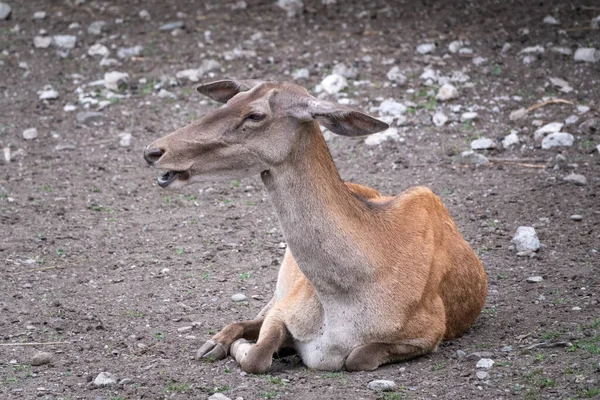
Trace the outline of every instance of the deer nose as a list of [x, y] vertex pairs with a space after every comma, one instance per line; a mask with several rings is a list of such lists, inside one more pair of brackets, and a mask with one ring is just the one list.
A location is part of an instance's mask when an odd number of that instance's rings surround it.
[[149, 165], [152, 165], [160, 159], [164, 153], [164, 150], [159, 148], [153, 148], [147, 147], [144, 152], [144, 158]]

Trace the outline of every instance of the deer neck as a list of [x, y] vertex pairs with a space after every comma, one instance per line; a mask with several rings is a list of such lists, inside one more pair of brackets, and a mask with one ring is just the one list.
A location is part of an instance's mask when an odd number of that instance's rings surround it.
[[294, 147], [298, 149], [284, 162], [264, 172], [261, 176], [280, 221], [288, 246], [301, 270], [322, 297], [328, 294], [337, 295], [343, 292], [353, 292], [371, 278], [373, 269], [368, 260], [354, 239], [359, 223], [363, 219], [365, 210], [342, 181], [340, 177], [318, 125], [314, 122], [303, 135], [302, 145]]

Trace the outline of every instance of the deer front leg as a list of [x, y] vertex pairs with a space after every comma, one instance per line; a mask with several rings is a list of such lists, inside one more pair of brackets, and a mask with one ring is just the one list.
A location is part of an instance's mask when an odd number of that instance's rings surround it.
[[231, 354], [236, 360], [244, 371], [248, 373], [261, 374], [269, 370], [272, 364], [273, 356], [284, 344], [289, 336], [289, 333], [283, 321], [278, 318], [267, 318], [263, 324], [259, 334], [258, 341], [254, 344], [250, 343], [245, 339], [239, 339], [232, 344], [231, 349]]
[[251, 340], [257, 340], [264, 319], [263, 317], [252, 320], [229, 324], [224, 328], [211, 339], [205, 342], [197, 352], [197, 358], [205, 358], [222, 359], [226, 357], [232, 344], [237, 340], [241, 338]]

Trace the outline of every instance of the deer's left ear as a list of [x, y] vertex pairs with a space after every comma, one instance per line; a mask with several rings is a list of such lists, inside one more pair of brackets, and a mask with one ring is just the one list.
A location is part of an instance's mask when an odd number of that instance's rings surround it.
[[262, 82], [261, 81], [255, 80], [222, 80], [198, 85], [196, 89], [198, 92], [218, 102], [225, 103], [240, 92], [247, 91]]
[[314, 99], [310, 99], [307, 103], [294, 110], [293, 115], [302, 120], [316, 119], [322, 124], [334, 133], [344, 136], [354, 137], [367, 135], [385, 130], [389, 128], [388, 124], [366, 114], [335, 103]]

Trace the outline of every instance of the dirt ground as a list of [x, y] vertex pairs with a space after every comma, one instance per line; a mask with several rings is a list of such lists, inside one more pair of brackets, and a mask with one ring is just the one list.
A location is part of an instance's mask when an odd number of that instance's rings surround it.
[[[305, 1], [305, 10], [291, 19], [271, 1], [248, 0], [245, 10], [232, 1], [33, 1], [11, 1], [12, 16], [0, 24], [0, 148], [9, 148], [11, 162], [0, 161], [0, 397], [8, 399], [203, 399], [218, 391], [233, 399], [284, 399], [552, 399], [600, 397], [600, 200], [597, 195], [600, 187], [600, 63], [586, 63], [550, 50], [551, 46], [600, 48], [600, 31], [587, 28], [600, 11], [595, 1], [342, 1], [324, 6], [320, 1]], [[489, 277], [489, 299], [479, 319], [468, 335], [442, 344], [435, 354], [361, 373], [328, 373], [306, 369], [296, 355], [276, 360], [269, 376], [246, 375], [232, 359], [209, 363], [194, 359], [199, 346], [228, 323], [253, 318], [272, 296], [285, 239], [259, 178], [190, 186], [179, 192], [162, 191], [156, 184], [157, 171], [149, 169], [142, 158], [143, 147], [216, 106], [194, 93], [194, 84], [181, 78], [175, 87], [168, 84], [177, 71], [198, 67], [207, 58], [222, 64], [201, 81], [229, 77], [292, 80], [291, 73], [307, 67], [311, 77], [297, 82], [312, 90], [340, 61], [359, 71], [344, 92], [327, 99], [350, 99], [355, 107], [369, 112], [387, 97], [410, 105], [406, 122], [399, 130], [400, 140], [367, 147], [363, 139], [333, 138], [328, 143], [343, 178], [394, 194], [416, 185], [428, 185], [442, 198], [466, 239], [480, 255]], [[102, 86], [87, 86], [113, 70], [130, 73], [130, 87], [108, 102], [97, 118], [80, 123], [76, 115], [85, 110], [78, 88], [102, 101], [109, 97]], [[446, 76], [461, 70], [471, 78], [457, 85], [461, 97], [446, 103], [435, 101], [436, 85], [425, 87], [419, 76], [429, 64]], [[534, 138], [535, 124], [562, 121], [576, 114], [578, 121], [562, 129], [576, 137], [573, 146], [544, 150]], [[518, 257], [510, 242], [518, 226], [534, 226], [543, 245], [535, 257]], [[87, 56], [88, 47], [98, 42], [107, 46], [114, 58], [117, 48], [143, 45], [144, 51], [134, 58], [118, 59], [119, 65], [99, 66], [100, 58]], [[62, 56], [53, 48], [34, 48], [32, 40], [43, 28], [50, 34], [76, 34], [77, 46]], [[496, 140], [496, 149], [479, 151], [492, 162], [479, 166], [463, 163], [459, 155], [480, 135]], [[510, 112], [556, 96], [574, 104], [546, 104], [518, 120], [509, 119]], [[374, 379], [394, 380], [398, 387], [394, 392], [376, 393], [366, 387]], [[404, 86], [391, 85], [385, 73], [397, 64], [409, 79]], [[118, 384], [96, 389], [92, 382], [103, 370], [115, 374]], [[564, 94], [548, 83], [550, 76], [565, 79], [575, 90]], [[477, 111], [477, 120], [461, 123], [451, 107]], [[49, 84], [61, 94], [57, 100], [39, 100], [37, 92]], [[474, 53], [450, 53], [447, 44], [460, 38]], [[522, 48], [539, 45], [546, 49], [525, 65]], [[517, 130], [521, 143], [504, 150], [500, 142], [512, 130]], [[32, 358], [39, 350], [53, 354], [50, 363], [32, 367]], [[496, 362], [480, 380], [476, 363], [481, 356]], [[437, 110], [454, 117], [442, 127], [433, 126], [431, 116]], [[184, 21], [185, 27], [175, 35], [158, 27], [169, 21]], [[586, 176], [587, 184], [579, 187], [562, 179], [572, 172]], [[86, 27], [95, 20], [107, 21], [100, 35], [89, 34]], [[436, 43], [433, 54], [422, 55], [414, 51], [420, 43]], [[157, 96], [160, 79], [176, 99]], [[37, 139], [23, 140], [22, 131], [37, 127]], [[123, 131], [133, 134], [129, 147], [118, 144]], [[230, 296], [244, 293], [249, 301], [234, 303]], [[32, 20], [33, 13], [43, 9], [47, 14], [44, 20]], [[31, 342], [61, 342], [53, 345], [20, 346]], [[235, 48], [257, 52], [227, 56]], [[481, 66], [472, 64], [476, 56], [488, 58]], [[149, 10], [150, 20], [137, 16], [141, 9]], [[538, 284], [525, 281], [532, 276], [544, 277]], [[560, 25], [542, 22], [550, 14]], [[63, 111], [66, 104], [75, 104], [76, 111]], [[82, 27], [68, 29], [74, 21]]]

